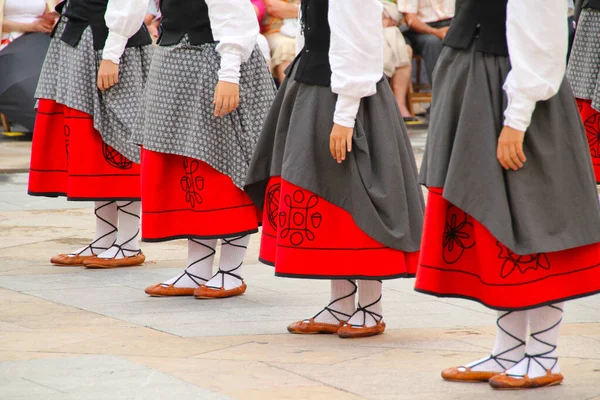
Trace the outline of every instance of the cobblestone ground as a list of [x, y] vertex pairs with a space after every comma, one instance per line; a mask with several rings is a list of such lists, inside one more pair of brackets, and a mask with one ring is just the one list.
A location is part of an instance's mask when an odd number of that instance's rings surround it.
[[[384, 399], [593, 399], [600, 400], [600, 296], [571, 302], [567, 305], [560, 349], [562, 370], [567, 377], [563, 386], [529, 392], [493, 392], [486, 384], [456, 384], [443, 382], [438, 374], [444, 368], [484, 356], [493, 344], [494, 313], [476, 304], [461, 300], [441, 300], [414, 293], [412, 280], [398, 280], [384, 284], [384, 308], [388, 329], [384, 335], [362, 340], [343, 340], [330, 336], [301, 336], [286, 334], [287, 323], [314, 315], [328, 300], [328, 283], [275, 278], [271, 268], [257, 263], [258, 237], [253, 237], [244, 269], [248, 290], [244, 296], [220, 301], [202, 301], [185, 298], [148, 298], [142, 288], [177, 274], [185, 264], [186, 250], [184, 241], [143, 245], [149, 262], [138, 268], [104, 271], [49, 266], [49, 256], [85, 245], [94, 232], [91, 204], [27, 197], [26, 190], [29, 145], [25, 143], [0, 143], [0, 400], [177, 399], [313, 399], [317, 400]], [[416, 155], [421, 159], [426, 132], [414, 132], [412, 138]]]

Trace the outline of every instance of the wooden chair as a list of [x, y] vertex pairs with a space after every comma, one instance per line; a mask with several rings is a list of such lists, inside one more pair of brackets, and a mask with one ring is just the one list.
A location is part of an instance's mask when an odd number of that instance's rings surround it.
[[415, 115], [414, 110], [414, 104], [421, 103], [431, 103], [432, 97], [431, 87], [429, 84], [425, 84], [421, 82], [421, 77], [423, 62], [422, 58], [418, 55], [414, 55], [413, 59], [416, 65], [416, 80], [411, 86], [409, 90], [407, 102], [407, 106], [409, 110], [413, 116]]

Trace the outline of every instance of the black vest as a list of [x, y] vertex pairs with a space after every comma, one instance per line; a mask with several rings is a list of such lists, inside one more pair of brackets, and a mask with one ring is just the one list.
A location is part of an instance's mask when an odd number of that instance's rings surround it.
[[307, 84], [329, 87], [331, 83], [331, 70], [329, 60], [330, 38], [330, 29], [328, 19], [328, 0], [302, 0], [301, 4], [302, 12], [302, 18], [301, 22], [305, 40], [305, 45], [296, 61], [298, 65], [296, 71], [295, 80]]
[[507, 6], [508, 0], [457, 0], [456, 7], [456, 12], [449, 30], [444, 40], [444, 45], [458, 49], [467, 49], [476, 38], [475, 46], [478, 52], [487, 53], [502, 56], [508, 56], [508, 48], [506, 36], [506, 26]]
[[[94, 47], [97, 51], [103, 49], [109, 32], [104, 19], [107, 7], [108, 0], [69, 0], [63, 11], [63, 14], [68, 20], [60, 40], [74, 47], [77, 46], [85, 29], [90, 26], [92, 30]], [[127, 47], [136, 47], [153, 44], [146, 27], [143, 23], [137, 33], [128, 40]], [[60, 6], [56, 8], [60, 11]]]
[[600, 0], [576, 0], [575, 5], [575, 10], [574, 17], [577, 22], [579, 18], [579, 17], [581, 13], [582, 9], [590, 8], [591, 9], [600, 10]]
[[160, 8], [162, 16], [161, 23], [161, 34], [158, 43], [162, 46], [175, 45], [187, 34], [191, 44], [198, 45], [214, 42], [208, 11], [208, 7], [205, 0], [160, 0]]

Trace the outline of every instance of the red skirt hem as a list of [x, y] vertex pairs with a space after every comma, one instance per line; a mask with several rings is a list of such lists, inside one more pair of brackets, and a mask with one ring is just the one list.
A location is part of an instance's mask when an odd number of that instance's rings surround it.
[[272, 177], [267, 185], [263, 215], [263, 226], [259, 261], [275, 266], [275, 276], [310, 279], [364, 279], [381, 280], [415, 276], [419, 252], [405, 252], [384, 246], [370, 237], [357, 226], [349, 213], [311, 192], [288, 182], [278, 177]]
[[160, 242], [181, 239], [196, 239], [203, 240], [235, 237], [258, 232], [260, 214], [251, 200], [242, 190], [235, 186], [231, 178], [219, 172], [203, 161], [178, 155], [161, 153], [143, 149], [142, 160], [142, 241], [147, 242]]
[[600, 243], [555, 252], [526, 255], [517, 255], [493, 237], [487, 229], [472, 217], [444, 199], [440, 188], [430, 188], [426, 210], [423, 237], [415, 290], [419, 292], [440, 297], [450, 297], [470, 299], [497, 310], [520, 310], [533, 308], [562, 301], [591, 295], [600, 292]]
[[577, 99], [577, 103], [583, 124], [584, 124], [594, 171], [596, 182], [600, 184], [600, 112], [592, 108], [591, 100]]
[[140, 200], [140, 166], [130, 161], [102, 141], [101, 134], [93, 128], [93, 117], [84, 113], [47, 99], [40, 99], [34, 132], [28, 189], [28, 193], [33, 196], [57, 197], [64, 196], [69, 200], [90, 201]]

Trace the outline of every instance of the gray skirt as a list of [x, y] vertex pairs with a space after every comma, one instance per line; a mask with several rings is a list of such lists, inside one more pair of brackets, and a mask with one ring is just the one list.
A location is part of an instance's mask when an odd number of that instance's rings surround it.
[[527, 160], [523, 169], [516, 172], [503, 170], [496, 158], [497, 140], [503, 126], [503, 113], [508, 102], [502, 87], [511, 66], [508, 57], [499, 57], [476, 52], [473, 45], [469, 50], [457, 50], [445, 46], [438, 61], [433, 83], [434, 93], [429, 134], [419, 181], [426, 186], [444, 188], [443, 197], [484, 225], [497, 240], [519, 255], [558, 251], [600, 242], [600, 215], [595, 180], [585, 133], [569, 83], [564, 80], [558, 94], [547, 101], [538, 102], [524, 142], [524, 149]]
[[257, 206], [263, 208], [266, 186], [270, 177], [280, 176], [284, 180], [314, 193], [348, 212], [358, 227], [373, 239], [390, 248], [407, 252], [419, 251], [422, 230], [424, 206], [422, 194], [417, 182], [417, 167], [408, 136], [392, 92], [387, 81], [383, 78], [377, 85], [377, 94], [362, 99], [355, 126], [353, 140], [353, 148], [341, 165], [331, 158], [329, 143], [337, 97], [330, 88], [300, 83], [294, 80], [295, 67], [279, 89], [276, 100], [265, 121], [261, 137], [254, 153], [245, 189]]
[[215, 48], [217, 44], [191, 45], [186, 35], [178, 45], [157, 47], [153, 57], [148, 80], [138, 114], [137, 127], [131, 138], [132, 142], [143, 146], [145, 150], [191, 157], [205, 162], [232, 179], [235, 185], [242, 189], [253, 151], [258, 139], [264, 118], [275, 97], [276, 89], [262, 53], [257, 46], [248, 61], [242, 64], [240, 72], [240, 104], [237, 110], [222, 118], [214, 117], [214, 91], [217, 84], [221, 58]]
[[600, 10], [590, 9], [584, 9], [580, 17], [572, 50], [569, 62], [567, 76], [573, 88], [573, 92], [578, 99], [591, 100], [592, 106], [595, 110], [600, 111]]
[[59, 39], [66, 24], [61, 20], [51, 41], [41, 74], [35, 97], [48, 99], [93, 116], [94, 127], [100, 134], [104, 142], [135, 163], [140, 163], [140, 148], [128, 141], [133, 131], [139, 102], [148, 73], [152, 52], [152, 45], [136, 48], [127, 48], [121, 58], [119, 68], [119, 83], [103, 93], [97, 87], [97, 75], [103, 52], [94, 50], [92, 32], [89, 26], [84, 32], [77, 46], [73, 47]]

